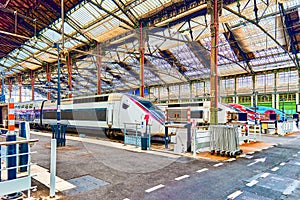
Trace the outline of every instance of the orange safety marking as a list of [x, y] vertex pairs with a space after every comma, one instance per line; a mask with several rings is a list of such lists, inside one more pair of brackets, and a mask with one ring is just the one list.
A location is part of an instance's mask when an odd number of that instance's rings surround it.
[[10, 109], [14, 109], [14, 103], [8, 103], [8, 108]]
[[8, 125], [8, 131], [14, 131], [15, 130], [15, 126], [13, 125]]
[[8, 114], [8, 120], [14, 120], [15, 116], [14, 114]]

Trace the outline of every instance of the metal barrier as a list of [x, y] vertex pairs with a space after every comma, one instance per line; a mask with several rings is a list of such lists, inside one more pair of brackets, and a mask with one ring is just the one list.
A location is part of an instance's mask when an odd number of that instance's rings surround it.
[[58, 126], [57, 124], [53, 124], [52, 126], [51, 124], [52, 134], [52, 139], [56, 139], [57, 143], [57, 146], [65, 146], [66, 142], [66, 131], [67, 125], [65, 124], [60, 124], [60, 134], [58, 131]]
[[[31, 177], [33, 176], [31, 173], [31, 165], [34, 165], [31, 162], [31, 154], [35, 153], [37, 152], [31, 152], [29, 143], [33, 143], [38, 142], [38, 139], [33, 139], [29, 140], [12, 141], [6, 142], [0, 142], [1, 152], [1, 161], [4, 161], [3, 163], [1, 162], [1, 169], [0, 196], [2, 196], [2, 199], [11, 199], [18, 196], [22, 191], [27, 191], [27, 198], [30, 199], [30, 190], [35, 188], [31, 186]], [[5, 150], [11, 146], [16, 146], [16, 153], [8, 155]], [[19, 145], [23, 145], [28, 144], [28, 152], [24, 153], [20, 153], [19, 149]], [[28, 156], [28, 161], [24, 164], [20, 164], [20, 156]], [[14, 158], [15, 162], [9, 168], [7, 160], [10, 158]], [[9, 170], [13, 170], [15, 178], [11, 179], [9, 177]], [[26, 168], [27, 172], [20, 173], [21, 168]]]
[[[146, 142], [146, 148], [149, 148], [150, 150], [151, 140], [151, 127], [150, 125], [146, 125], [144, 129], [144, 126], [138, 123], [124, 123], [124, 145], [135, 145], [136, 147], [140, 146], [143, 147], [142, 150], [146, 150], [144, 146], [141, 145], [144, 144]], [[147, 141], [144, 139], [147, 138]]]
[[210, 131], [208, 130], [201, 130], [193, 129], [192, 134], [193, 132], [192, 149], [194, 158], [195, 157], [197, 152], [208, 150], [209, 150], [210, 144]]
[[286, 122], [278, 123], [278, 133], [279, 135], [283, 135], [287, 133], [293, 132], [294, 127], [293, 127], [295, 123], [294, 121], [284, 121]]
[[217, 153], [215, 154], [219, 155], [224, 156], [226, 155], [231, 157], [235, 157], [235, 156], [240, 154], [241, 152], [239, 145], [239, 138], [238, 127], [236, 126], [215, 125], [214, 125], [209, 126], [210, 136], [210, 148], [211, 154]]
[[245, 142], [252, 141], [256, 142], [257, 140], [261, 141], [261, 126], [259, 125], [246, 125], [249, 127], [247, 131], [247, 132], [244, 130], [238, 130], [241, 131], [240, 137], [239, 138], [240, 142], [244, 141]]

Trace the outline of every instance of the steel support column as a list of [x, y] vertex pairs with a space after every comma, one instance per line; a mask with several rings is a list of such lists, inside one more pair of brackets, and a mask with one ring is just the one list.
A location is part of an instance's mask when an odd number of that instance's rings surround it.
[[19, 94], [19, 102], [22, 102], [22, 79], [21, 74], [18, 74], [18, 80]]
[[272, 104], [273, 108], [278, 109], [277, 106], [277, 81], [279, 80], [278, 77], [278, 73], [276, 70], [274, 73], [274, 94], [271, 96], [275, 99], [272, 99]]
[[238, 84], [237, 86], [238, 79], [236, 75], [234, 77], [234, 99], [233, 103], [239, 104], [238, 103], [237, 88]]
[[295, 103], [300, 104], [300, 70], [298, 67], [298, 102]]
[[69, 92], [68, 97], [71, 98], [72, 98], [72, 68], [70, 54], [67, 56], [68, 70], [68, 78]]
[[32, 91], [31, 89], [32, 95], [32, 100], [34, 100], [34, 81], [35, 83], [34, 78], [34, 72], [32, 69], [30, 73], [31, 81], [31, 87]]
[[50, 85], [51, 75], [51, 68], [47, 62], [46, 66], [47, 80], [48, 89], [47, 87], [48, 91], [47, 92], [47, 99], [50, 100], [51, 99], [51, 95], [49, 94], [51, 94], [50, 89], [51, 89]]
[[12, 93], [12, 79], [10, 78], [8, 78], [8, 85], [9, 95], [9, 99], [11, 99]]
[[212, 8], [210, 13], [211, 15], [211, 49], [210, 76], [210, 81], [211, 85], [210, 92], [211, 97], [210, 98], [210, 113], [211, 111], [210, 120], [210, 124], [213, 125], [217, 125], [218, 123], [218, 71], [218, 43], [219, 23], [219, 22], [218, 1], [219, 0], [212, 0], [211, 4], [211, 8]]
[[144, 86], [145, 88], [144, 83], [144, 40], [143, 25], [141, 21], [140, 23], [140, 96], [143, 97], [144, 97]]
[[96, 46], [97, 53], [95, 54], [99, 55], [97, 57], [97, 93], [98, 95], [101, 94], [101, 67], [102, 63], [101, 56], [101, 48], [100, 43], [97, 43], [97, 48]]

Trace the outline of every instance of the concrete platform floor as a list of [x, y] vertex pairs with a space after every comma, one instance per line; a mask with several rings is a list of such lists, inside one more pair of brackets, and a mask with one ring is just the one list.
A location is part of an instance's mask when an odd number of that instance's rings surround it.
[[[130, 196], [130, 199], [140, 199], [140, 197], [135, 198], [135, 194], [143, 195], [138, 192], [139, 188], [146, 188], [165, 179], [182, 175], [182, 171], [190, 171], [215, 165], [222, 161], [230, 161], [234, 160], [227, 157], [212, 155], [208, 152], [198, 153], [195, 158], [189, 153], [179, 155], [160, 149], [143, 151], [133, 146], [124, 146], [124, 144], [88, 138], [84, 138], [69, 136], [67, 138], [67, 146], [57, 148], [57, 172], [58, 188], [56, 197], [50, 199], [125, 199]], [[51, 134], [47, 133], [33, 132], [31, 138], [38, 138], [40, 141], [32, 147], [32, 151], [37, 151], [38, 153], [33, 155], [32, 161], [39, 165], [35, 169], [38, 176], [33, 181], [33, 185], [37, 185], [37, 190], [32, 193], [32, 197], [39, 199], [49, 199], [49, 185], [42, 180], [48, 177], [50, 162], [50, 146]], [[244, 155], [236, 157], [237, 158], [253, 154], [264, 150], [285, 142], [298, 136], [298, 132], [283, 137], [267, 135], [262, 137], [262, 141], [258, 142], [252, 142], [240, 145]], [[80, 183], [81, 179], [90, 181], [94, 180], [95, 187], [86, 186], [88, 183]], [[101, 181], [108, 184], [101, 185], [96, 183], [102, 183]], [[75, 191], [76, 186], [79, 189]]]

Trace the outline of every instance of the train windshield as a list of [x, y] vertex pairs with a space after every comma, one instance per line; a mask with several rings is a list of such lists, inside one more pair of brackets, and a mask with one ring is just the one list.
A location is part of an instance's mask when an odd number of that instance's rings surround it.
[[165, 118], [163, 111], [155, 105], [149, 101], [145, 100], [146, 99], [141, 99], [134, 96], [132, 96], [134, 99], [135, 100], [145, 107], [155, 118], [157, 120], [161, 122], [164, 122]]

